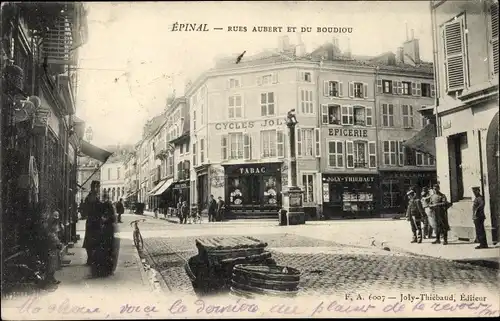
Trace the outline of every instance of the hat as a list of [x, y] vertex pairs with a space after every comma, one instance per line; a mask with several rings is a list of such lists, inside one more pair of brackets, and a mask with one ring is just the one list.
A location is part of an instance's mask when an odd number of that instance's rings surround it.
[[480, 191], [480, 187], [476, 186], [472, 187], [472, 190], [475, 191], [475, 190]]

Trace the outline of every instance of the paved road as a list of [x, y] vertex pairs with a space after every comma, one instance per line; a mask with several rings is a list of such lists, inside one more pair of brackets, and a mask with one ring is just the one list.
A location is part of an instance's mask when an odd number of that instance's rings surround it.
[[[441, 259], [429, 258], [402, 253], [389, 252], [376, 248], [342, 244], [301, 235], [293, 230], [284, 230], [274, 226], [265, 227], [266, 223], [250, 226], [238, 223], [221, 225], [216, 223], [199, 225], [183, 225], [173, 224], [160, 220], [149, 219], [140, 226], [145, 240], [145, 248], [144, 255], [153, 268], [160, 272], [169, 291], [193, 294], [192, 287], [183, 267], [187, 259], [196, 254], [195, 240], [200, 234], [205, 236], [238, 235], [250, 235], [268, 243], [268, 248], [279, 265], [291, 266], [301, 271], [301, 293], [305, 295], [326, 295], [357, 291], [378, 291], [382, 288], [400, 291], [417, 291], [429, 293], [450, 288], [473, 289], [483, 288], [493, 291], [497, 290], [497, 270], [474, 266]], [[344, 228], [349, 228], [347, 223]]]

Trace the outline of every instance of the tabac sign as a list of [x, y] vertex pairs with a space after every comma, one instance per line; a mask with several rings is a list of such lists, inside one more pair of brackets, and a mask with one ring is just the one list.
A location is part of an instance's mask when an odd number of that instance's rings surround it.
[[258, 121], [245, 121], [231, 122], [215, 123], [215, 130], [222, 130], [227, 131], [225, 130], [244, 129], [250, 129], [255, 127], [260, 128], [279, 126], [283, 125], [286, 123], [280, 118], [276, 119], [266, 119]]

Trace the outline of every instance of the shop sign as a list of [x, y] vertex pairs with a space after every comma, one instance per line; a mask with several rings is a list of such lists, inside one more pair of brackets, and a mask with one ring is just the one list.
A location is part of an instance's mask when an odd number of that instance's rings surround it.
[[265, 167], [250, 167], [248, 168], [240, 168], [239, 170], [241, 174], [259, 174], [267, 172]]
[[189, 188], [189, 184], [186, 182], [182, 183], [177, 183], [174, 185], [174, 189], [185, 189]]
[[369, 183], [374, 182], [375, 178], [374, 176], [330, 176], [323, 179], [328, 182], [341, 183], [357, 183], [355, 182], [364, 183]]
[[428, 178], [436, 176], [436, 173], [430, 172], [394, 172], [392, 173], [388, 173], [384, 175], [383, 173], [383, 176], [387, 178]]
[[279, 119], [266, 119], [258, 122], [252, 121], [233, 122], [217, 123], [215, 125], [215, 129], [218, 130], [222, 130], [245, 129], [250, 129], [256, 127], [267, 127], [280, 126], [284, 124], [283, 120], [278, 118]]
[[276, 173], [280, 171], [280, 164], [252, 164], [254, 165], [245, 164], [243, 165], [231, 165], [226, 167], [225, 172], [227, 174], [247, 175], [258, 174], [272, 173]]
[[364, 129], [350, 129], [336, 128], [334, 129], [329, 129], [329, 136], [336, 136], [353, 137], [357, 137], [364, 138], [368, 137], [368, 130]]

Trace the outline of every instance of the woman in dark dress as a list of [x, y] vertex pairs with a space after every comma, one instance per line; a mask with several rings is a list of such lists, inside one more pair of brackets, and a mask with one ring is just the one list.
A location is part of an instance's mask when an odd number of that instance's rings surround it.
[[92, 275], [96, 277], [105, 277], [112, 274], [116, 265], [117, 250], [114, 237], [116, 218], [113, 206], [109, 199], [109, 197], [106, 192], [103, 196], [103, 200], [100, 213], [101, 217], [101, 225], [99, 242], [94, 253], [94, 258], [92, 264]]

